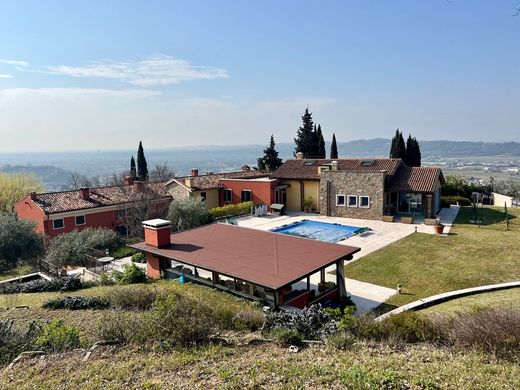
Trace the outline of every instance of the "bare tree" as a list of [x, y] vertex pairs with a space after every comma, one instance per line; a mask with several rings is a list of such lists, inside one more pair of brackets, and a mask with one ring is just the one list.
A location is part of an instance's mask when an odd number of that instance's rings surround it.
[[171, 169], [168, 166], [166, 162], [161, 164], [156, 164], [153, 169], [149, 172], [149, 180], [152, 182], [157, 182], [170, 180], [171, 178], [175, 177], [175, 172]]

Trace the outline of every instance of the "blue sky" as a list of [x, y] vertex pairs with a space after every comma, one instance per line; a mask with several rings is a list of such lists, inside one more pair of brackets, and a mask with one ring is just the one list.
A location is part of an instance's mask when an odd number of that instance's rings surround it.
[[324, 130], [327, 142], [334, 131], [339, 141], [391, 136], [397, 127], [422, 139], [519, 141], [518, 103], [520, 99], [520, 16], [512, 16], [520, 3], [511, 0], [335, 1], [15, 1], [3, 2], [0, 17], [0, 151], [133, 148], [140, 138], [150, 148], [188, 145], [265, 143], [272, 132], [280, 143], [291, 141], [307, 104]]

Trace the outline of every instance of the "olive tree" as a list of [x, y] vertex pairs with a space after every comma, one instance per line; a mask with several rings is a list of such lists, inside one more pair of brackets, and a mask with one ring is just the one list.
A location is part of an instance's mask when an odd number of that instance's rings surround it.
[[186, 199], [181, 199], [172, 201], [169, 209], [168, 218], [172, 223], [173, 228], [178, 231], [192, 228], [212, 222], [212, 216], [205, 204], [200, 198], [188, 198]]

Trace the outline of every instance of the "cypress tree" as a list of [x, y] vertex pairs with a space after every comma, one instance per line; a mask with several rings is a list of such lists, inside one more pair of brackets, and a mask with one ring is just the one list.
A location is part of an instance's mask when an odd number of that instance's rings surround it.
[[318, 125], [316, 134], [317, 140], [317, 152], [316, 157], [324, 159], [326, 156], [325, 143], [323, 135], [321, 128], [321, 125]]
[[148, 172], [147, 163], [142, 145], [142, 141], [140, 141], [139, 144], [137, 155], [137, 171], [139, 180], [144, 181], [148, 180]]
[[337, 144], [336, 140], [335, 133], [333, 133], [332, 141], [331, 145], [330, 156], [331, 159], [337, 159], [338, 157], [338, 153]]
[[312, 113], [309, 112], [307, 107], [304, 114], [302, 117], [302, 126], [299, 127], [297, 131], [297, 135], [294, 140], [295, 144], [295, 150], [294, 154], [301, 152], [305, 158], [312, 157], [313, 153], [314, 136], [313, 128], [314, 128], [312, 117]]
[[130, 176], [133, 178], [137, 177], [136, 166], [135, 160], [133, 155], [132, 155], [130, 163]]
[[402, 133], [398, 128], [392, 140], [390, 154], [390, 158], [400, 158], [404, 160], [406, 159], [406, 148], [404, 139]]
[[275, 143], [274, 136], [271, 134], [269, 146], [263, 151], [264, 155], [260, 158], [257, 159], [257, 163], [259, 171], [268, 172], [272, 172], [282, 165], [282, 160], [278, 156], [278, 152], [275, 148]]
[[418, 142], [416, 138], [409, 135], [406, 144], [406, 151], [405, 164], [410, 167], [416, 167], [421, 166], [421, 156], [420, 147]]

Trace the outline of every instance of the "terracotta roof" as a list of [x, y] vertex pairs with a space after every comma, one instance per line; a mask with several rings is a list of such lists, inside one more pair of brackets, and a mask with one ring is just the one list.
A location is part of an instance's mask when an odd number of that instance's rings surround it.
[[[195, 176], [186, 176], [174, 178], [179, 182], [185, 185], [185, 179], [192, 179], [193, 183], [191, 189], [196, 190], [205, 190], [219, 188], [223, 186], [219, 182], [219, 180], [227, 178], [228, 179], [249, 179], [265, 177], [270, 175], [256, 170], [251, 170], [249, 171], [242, 171], [222, 173], [217, 173]], [[169, 185], [172, 181], [167, 182]]]
[[131, 245], [131, 247], [188, 264], [264, 286], [276, 289], [299, 280], [308, 275], [343, 258], [347, 257], [361, 250], [356, 247], [328, 243], [276, 233], [229, 225], [216, 223], [171, 235], [171, 241], [173, 245], [169, 248], [161, 249], [148, 245], [144, 242]]
[[408, 167], [402, 166], [389, 182], [386, 189], [387, 192], [404, 192], [427, 193], [431, 193], [435, 191], [435, 188], [439, 179], [444, 183], [444, 178], [441, 169], [437, 167]]
[[[84, 209], [88, 209], [134, 202], [141, 199], [143, 192], [137, 190], [131, 185], [125, 185], [121, 186], [99, 187], [89, 189], [89, 199], [81, 199], [81, 190], [75, 190], [37, 194], [35, 202], [44, 212], [50, 214]], [[143, 183], [143, 191], [156, 199], [169, 198], [170, 195], [164, 185], [164, 182]]]
[[298, 179], [319, 180], [320, 177], [318, 173], [319, 166], [326, 165], [330, 165], [333, 160], [339, 163], [339, 170], [374, 172], [379, 171], [386, 171], [388, 175], [393, 175], [397, 169], [402, 163], [402, 159], [366, 159], [301, 159], [303, 160], [295, 159], [288, 160], [271, 175], [272, 178], [279, 179]]

